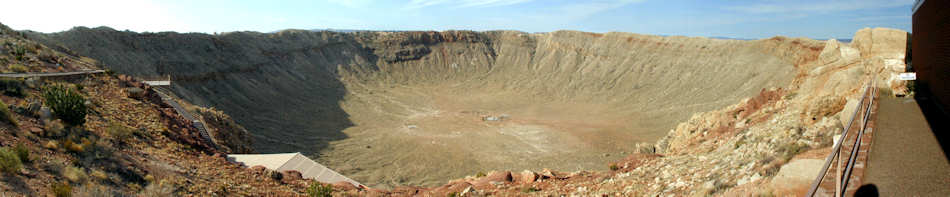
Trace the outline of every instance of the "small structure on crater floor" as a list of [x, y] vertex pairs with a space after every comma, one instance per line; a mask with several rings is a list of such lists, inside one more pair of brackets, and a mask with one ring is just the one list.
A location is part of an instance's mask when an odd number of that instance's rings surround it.
[[482, 120], [485, 121], [504, 121], [510, 119], [510, 115], [506, 114], [502, 114], [498, 116], [482, 116]]

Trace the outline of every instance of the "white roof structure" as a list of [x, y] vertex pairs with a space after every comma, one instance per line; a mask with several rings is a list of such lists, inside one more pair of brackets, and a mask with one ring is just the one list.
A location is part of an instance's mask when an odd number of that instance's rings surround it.
[[161, 80], [157, 81], [145, 81], [143, 82], [151, 86], [170, 86], [170, 83], [172, 83], [168, 80]]
[[316, 162], [297, 152], [297, 153], [262, 154], [228, 154], [228, 161], [242, 164], [249, 167], [259, 165], [271, 170], [280, 171], [296, 170], [302, 174], [303, 178], [311, 178], [317, 181], [327, 183], [334, 183], [342, 181], [346, 181], [356, 186], [361, 186], [361, 184], [330, 169]]

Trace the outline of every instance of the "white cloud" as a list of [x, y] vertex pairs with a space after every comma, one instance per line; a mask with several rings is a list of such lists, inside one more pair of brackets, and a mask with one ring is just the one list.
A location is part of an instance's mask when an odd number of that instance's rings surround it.
[[820, 13], [825, 12], [848, 11], [868, 9], [887, 8], [901, 6], [905, 6], [913, 4], [913, 0], [839, 0], [835, 1], [787, 1], [783, 2], [771, 1], [761, 3], [737, 6], [729, 6], [724, 9], [755, 14], [775, 14], [798, 13]]
[[411, 0], [404, 8], [411, 9], [415, 9], [439, 5], [448, 5], [457, 8], [480, 7], [490, 7], [505, 6], [524, 3], [529, 2], [534, 0]]
[[14, 29], [26, 29], [44, 32], [55, 32], [67, 30], [75, 26], [97, 27], [106, 25], [119, 30], [129, 29], [135, 31], [187, 31], [192, 30], [191, 26], [179, 20], [167, 9], [156, 3], [146, 0], [101, 0], [79, 1], [33, 0], [27, 1], [10, 1], [4, 3], [4, 9], [0, 14], [0, 21]]

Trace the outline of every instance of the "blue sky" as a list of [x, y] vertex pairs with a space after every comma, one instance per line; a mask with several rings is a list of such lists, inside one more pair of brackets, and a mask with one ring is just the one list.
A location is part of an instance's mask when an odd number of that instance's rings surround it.
[[253, 31], [270, 32], [285, 29], [327, 29], [396, 30], [516, 30], [528, 32], [546, 32], [560, 30], [575, 30], [595, 32], [621, 31], [646, 34], [746, 38], [765, 38], [777, 35], [817, 38], [850, 38], [858, 29], [866, 27], [886, 27], [910, 31], [912, 0], [637, 0], [389, 0], [313, 0], [260, 1], [240, 0], [235, 1], [213, 0], [103, 0], [79, 1], [29, 0], [0, 0], [5, 7], [0, 14], [0, 22], [17, 29], [27, 29], [44, 32], [64, 31], [74, 26], [108, 26], [119, 30], [150, 31], [205, 32]]

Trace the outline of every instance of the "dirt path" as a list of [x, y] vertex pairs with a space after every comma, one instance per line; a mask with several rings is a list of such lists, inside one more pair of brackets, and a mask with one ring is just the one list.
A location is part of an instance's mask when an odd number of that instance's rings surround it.
[[882, 96], [880, 100], [880, 105], [878, 119], [878, 130], [875, 135], [869, 160], [869, 165], [865, 174], [865, 188], [874, 185], [881, 196], [950, 196], [950, 162], [940, 144], [940, 134], [936, 135], [931, 129], [938, 130], [943, 126], [929, 123], [924, 114], [931, 108], [923, 104], [923, 110], [913, 98], [894, 98]]

